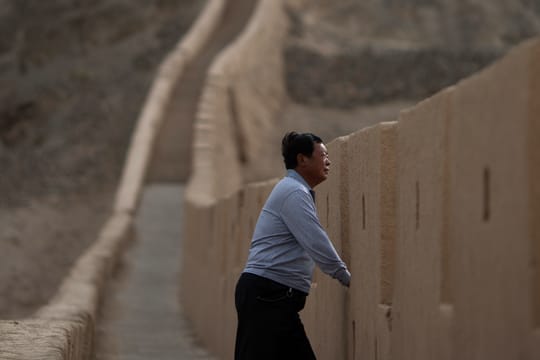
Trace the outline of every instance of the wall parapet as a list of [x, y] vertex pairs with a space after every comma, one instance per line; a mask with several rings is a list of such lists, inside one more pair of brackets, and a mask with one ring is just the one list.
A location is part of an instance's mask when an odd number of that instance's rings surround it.
[[[379, 124], [335, 140], [328, 144], [333, 164], [329, 179], [317, 188], [317, 204], [320, 219], [342, 256], [349, 261], [352, 272], [351, 289], [345, 289], [317, 271], [303, 317], [313, 346], [320, 359], [540, 359], [540, 279], [538, 268], [540, 261], [540, 239], [538, 229], [540, 214], [539, 168], [540, 140], [540, 39], [533, 39], [515, 48], [493, 65], [402, 112], [396, 122]], [[185, 300], [199, 336], [222, 359], [232, 359], [236, 321], [234, 306], [234, 286], [246, 259], [251, 235], [261, 207], [276, 181], [250, 184], [219, 198], [214, 195], [209, 203], [188, 203], [187, 252], [183, 283], [191, 288]], [[208, 275], [201, 279], [201, 265]]]

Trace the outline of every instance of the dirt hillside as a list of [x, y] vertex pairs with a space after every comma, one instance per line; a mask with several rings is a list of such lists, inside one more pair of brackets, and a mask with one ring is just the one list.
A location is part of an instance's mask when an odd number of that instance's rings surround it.
[[285, 127], [295, 127], [297, 118], [303, 128], [323, 131], [324, 138], [329, 139], [381, 121], [395, 120], [400, 109], [415, 103], [475, 72], [494, 61], [513, 46], [527, 38], [540, 34], [540, 0], [412, 0], [408, 1], [386, 0], [359, 1], [355, 0], [326, 1], [322, 0], [287, 0], [288, 13], [292, 24], [285, 53], [287, 85], [291, 101], [284, 112]]
[[47, 0], [0, 0], [0, 255], [0, 319], [17, 318], [28, 315], [50, 297], [75, 259], [95, 238], [110, 210], [131, 133], [157, 68], [164, 56], [187, 30], [204, 4], [204, 0]]

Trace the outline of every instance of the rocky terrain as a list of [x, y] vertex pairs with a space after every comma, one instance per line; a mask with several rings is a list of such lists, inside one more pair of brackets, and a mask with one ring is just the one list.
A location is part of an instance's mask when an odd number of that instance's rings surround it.
[[[321, 0], [287, 0], [288, 12], [292, 25], [285, 53], [287, 85], [291, 101], [284, 113], [286, 124], [293, 124], [297, 117], [308, 128], [322, 129], [327, 139], [346, 134], [354, 130], [380, 121], [395, 120], [399, 110], [433, 94], [488, 65], [519, 42], [540, 33], [540, 0], [412, 0], [404, 2], [397, 0], [374, 0], [370, 1], [342, 0], [336, 2]], [[320, 127], [326, 123], [330, 128], [327, 132]]]
[[[74, 260], [94, 239], [110, 209], [132, 130], [158, 65], [190, 25], [204, 4], [202, 0], [0, 0], [0, 255], [0, 319], [26, 317], [49, 298]], [[396, 119], [400, 110], [485, 66], [523, 39], [540, 33], [540, 0], [412, 0], [405, 2], [394, 0], [376, 0], [368, 1], [286, 0], [291, 27], [284, 55], [290, 100], [282, 114], [285, 128], [317, 132], [327, 141], [376, 122]]]
[[95, 238], [110, 210], [131, 133], [157, 68], [164, 56], [187, 30], [203, 5], [205, 1], [147, 0], [0, 0], [0, 255], [0, 318], [19, 318], [28, 315], [50, 297], [75, 259]]

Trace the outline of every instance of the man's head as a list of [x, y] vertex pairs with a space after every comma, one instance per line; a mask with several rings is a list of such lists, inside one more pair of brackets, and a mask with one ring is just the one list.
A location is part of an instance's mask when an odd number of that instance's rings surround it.
[[321, 138], [311, 133], [303, 133], [289, 132], [284, 137], [282, 141], [282, 153], [286, 168], [296, 170], [306, 181], [312, 188], [327, 179], [330, 163], [327, 150]]

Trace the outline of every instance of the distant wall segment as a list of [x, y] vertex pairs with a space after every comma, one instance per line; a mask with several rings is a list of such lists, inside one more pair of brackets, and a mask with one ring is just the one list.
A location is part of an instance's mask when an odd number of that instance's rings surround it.
[[[540, 54], [540, 39], [535, 39], [518, 46], [493, 65], [402, 112], [396, 122], [382, 123], [335, 140], [328, 144], [333, 164], [330, 178], [317, 188], [317, 202], [320, 219], [339, 251], [350, 266], [353, 275], [350, 289], [346, 289], [316, 270], [314, 284], [302, 317], [319, 359], [479, 359], [540, 359], [540, 231]], [[185, 293], [188, 313], [205, 344], [223, 359], [232, 359], [236, 320], [234, 305], [234, 285], [245, 263], [251, 235], [260, 209], [276, 180], [250, 184], [210, 203], [189, 204], [184, 282], [191, 290]]]
[[286, 35], [287, 21], [281, 0], [259, 0], [257, 4], [253, 16], [242, 34], [218, 56], [208, 72], [197, 114], [194, 130], [193, 167], [186, 195], [189, 202], [210, 202], [225, 194], [236, 191], [247, 182], [254, 179], [261, 180], [279, 174], [280, 166], [276, 156], [268, 153], [268, 145], [274, 143], [279, 137], [276, 115], [281, 108], [286, 96], [283, 75], [282, 47]]

